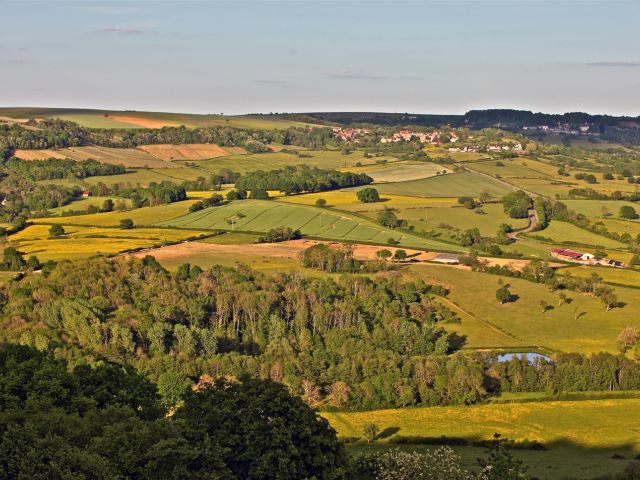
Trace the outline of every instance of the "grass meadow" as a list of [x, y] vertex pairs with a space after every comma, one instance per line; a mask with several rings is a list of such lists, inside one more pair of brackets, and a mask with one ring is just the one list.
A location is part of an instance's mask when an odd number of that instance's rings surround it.
[[[395, 447], [390, 441], [394, 435], [436, 438], [442, 436], [464, 438], [470, 441], [491, 439], [493, 434], [497, 432], [512, 440], [536, 440], [546, 445], [547, 451], [514, 451], [516, 456], [526, 461], [532, 468], [531, 473], [542, 478], [558, 479], [567, 478], [591, 478], [621, 470], [640, 450], [637, 429], [630, 426], [629, 419], [640, 415], [640, 399], [606, 399], [608, 400], [555, 401], [444, 407], [393, 409], [364, 412], [326, 412], [322, 414], [337, 431], [340, 437], [361, 437], [364, 424], [371, 423], [377, 425], [383, 436], [369, 446], [363, 440], [348, 446], [353, 453]], [[483, 449], [475, 447], [453, 447], [467, 466], [477, 466], [476, 458], [483, 455]], [[437, 448], [436, 446], [412, 445], [403, 445], [402, 449], [411, 451]], [[613, 454], [621, 455], [623, 459], [612, 459]]]
[[[615, 308], [608, 312], [600, 301], [594, 297], [573, 292], [566, 292], [572, 303], [559, 305], [558, 292], [551, 292], [546, 286], [523, 280], [443, 266], [429, 265], [412, 265], [409, 272], [416, 277], [443, 285], [450, 290], [447, 300], [452, 302], [469, 315], [485, 323], [487, 330], [497, 329], [509, 336], [511, 341], [500, 338], [500, 345], [483, 344], [486, 340], [478, 338], [479, 325], [474, 322], [465, 323], [464, 317], [459, 325], [446, 326], [466, 338], [465, 348], [483, 348], [508, 347], [521, 348], [526, 347], [533, 351], [566, 351], [588, 353], [607, 351], [614, 353], [619, 351], [616, 339], [621, 330], [628, 325], [637, 325], [640, 317], [640, 306], [637, 301], [638, 292], [635, 288], [614, 287], [620, 301], [625, 303], [624, 308]], [[498, 281], [501, 277], [513, 294], [517, 296], [516, 301], [502, 305], [495, 299], [495, 292], [499, 288]], [[540, 300], [546, 301], [553, 308], [542, 314]]]
[[530, 235], [544, 238], [560, 244], [567, 243], [590, 246], [600, 246], [605, 248], [618, 249], [626, 249], [629, 247], [625, 244], [591, 232], [570, 223], [555, 220], [550, 222], [548, 227], [540, 231], [531, 233]]

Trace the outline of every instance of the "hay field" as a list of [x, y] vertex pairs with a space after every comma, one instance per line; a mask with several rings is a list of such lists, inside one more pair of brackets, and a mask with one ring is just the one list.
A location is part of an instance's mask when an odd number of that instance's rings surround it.
[[227, 230], [234, 230], [254, 232], [265, 232], [275, 227], [286, 226], [300, 230], [303, 234], [327, 239], [371, 243], [385, 245], [390, 238], [397, 240], [400, 245], [413, 248], [452, 251], [465, 251], [460, 247], [385, 228], [363, 218], [344, 213], [309, 206], [289, 204], [273, 201], [245, 200], [231, 202], [223, 206], [209, 208], [167, 221], [159, 222], [158, 225], [192, 229]]
[[151, 155], [165, 161], [188, 160], [201, 160], [219, 157], [229, 155], [229, 153], [218, 145], [212, 144], [158, 144], [154, 145], [144, 145], [137, 148]]
[[[413, 276], [444, 285], [450, 290], [447, 299], [472, 316], [502, 331], [513, 339], [513, 347], [521, 348], [526, 345], [531, 351], [566, 351], [586, 353], [605, 351], [615, 353], [619, 352], [616, 339], [621, 330], [628, 325], [640, 326], [640, 306], [637, 301], [638, 289], [622, 287], [614, 287], [619, 300], [627, 304], [622, 308], [615, 308], [608, 312], [597, 298], [573, 292], [566, 292], [573, 302], [559, 305], [558, 292], [551, 292], [544, 285], [517, 279], [435, 265], [411, 265], [409, 273]], [[494, 299], [500, 277], [508, 285], [513, 294], [519, 296], [515, 302], [501, 305]], [[484, 345], [476, 338], [477, 326], [467, 329], [463, 319], [458, 333], [467, 336], [468, 346], [492, 348], [492, 344]], [[542, 313], [539, 303], [543, 299], [554, 308]]]
[[[157, 159], [153, 159], [157, 162], [161, 162], [170, 168], [147, 168], [134, 169], [124, 174], [107, 176], [101, 176], [87, 177], [82, 181], [86, 184], [96, 184], [101, 182], [107, 185], [112, 185], [116, 183], [122, 183], [134, 186], [138, 185], [147, 186], [152, 182], [170, 181], [174, 183], [179, 184], [188, 180], [195, 180], [199, 177], [207, 177], [209, 172], [196, 167], [191, 167], [183, 166], [178, 163], [164, 162]], [[52, 183], [60, 183], [58, 180]]]
[[93, 159], [101, 162], [115, 164], [120, 164], [126, 167], [137, 168], [147, 167], [152, 168], [171, 168], [175, 166], [168, 162], [163, 161], [141, 150], [134, 148], [113, 148], [103, 147], [88, 146], [84, 147], [72, 147], [60, 150], [59, 152], [72, 159], [77, 160]]
[[594, 273], [600, 276], [605, 282], [617, 285], [625, 285], [633, 287], [640, 287], [640, 270], [623, 269], [619, 269], [600, 267], [576, 266], [562, 269], [562, 272], [567, 272], [574, 276], [584, 278], [588, 278]]
[[500, 197], [511, 191], [509, 188], [484, 176], [472, 173], [462, 173], [445, 175], [418, 180], [377, 185], [376, 187], [381, 194], [393, 194], [426, 197], [438, 197], [479, 196], [482, 191], [487, 190], [493, 197]]
[[64, 150], [55, 150], [51, 149], [37, 150], [31, 150], [19, 149], [15, 151], [14, 156], [21, 159], [26, 160], [46, 160], [50, 158], [63, 159], [70, 158], [64, 154]]
[[445, 167], [434, 163], [422, 162], [396, 162], [392, 164], [383, 166], [380, 168], [363, 168], [362, 172], [372, 177], [375, 182], [399, 182], [408, 181], [431, 177], [444, 173], [450, 173], [451, 171]]
[[9, 237], [9, 241], [15, 243], [18, 249], [27, 256], [35, 255], [42, 261], [81, 258], [99, 254], [109, 255], [136, 248], [148, 248], [168, 242], [174, 242], [207, 234], [198, 230], [176, 230], [156, 228], [138, 228], [130, 230], [123, 230], [116, 228], [81, 227], [64, 225], [65, 235], [58, 238], [49, 238], [49, 225], [33, 225]]

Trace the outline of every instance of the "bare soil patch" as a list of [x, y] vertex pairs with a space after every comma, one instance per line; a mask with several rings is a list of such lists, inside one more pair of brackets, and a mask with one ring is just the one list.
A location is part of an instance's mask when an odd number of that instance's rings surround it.
[[14, 155], [19, 158], [25, 160], [46, 160], [50, 158], [65, 159], [70, 158], [62, 153], [64, 152], [49, 149], [41, 150], [25, 150], [17, 149]]
[[133, 116], [111, 115], [104, 115], [106, 117], [119, 122], [127, 123], [139, 126], [146, 128], [161, 128], [167, 126], [177, 126], [177, 124], [170, 122], [159, 120], [137, 117]]

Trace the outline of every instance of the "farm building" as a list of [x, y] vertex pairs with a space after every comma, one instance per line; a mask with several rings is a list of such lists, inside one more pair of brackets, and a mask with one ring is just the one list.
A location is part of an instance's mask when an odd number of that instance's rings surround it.
[[81, 196], [84, 197], [88, 197], [92, 196], [92, 193], [90, 191], [84, 190], [85, 191], [81, 191]]
[[572, 261], [588, 261], [596, 259], [593, 254], [574, 251], [569, 249], [558, 248], [550, 250], [550, 254], [554, 257], [565, 260]]

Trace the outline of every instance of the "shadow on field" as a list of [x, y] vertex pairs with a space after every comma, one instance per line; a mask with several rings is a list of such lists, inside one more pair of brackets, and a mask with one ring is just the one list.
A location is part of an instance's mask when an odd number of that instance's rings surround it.
[[[566, 438], [550, 442], [531, 441], [526, 439], [517, 441], [505, 440], [515, 456], [523, 460], [530, 468], [530, 472], [537, 480], [633, 480], [640, 479], [640, 450], [637, 444], [631, 443], [613, 445], [601, 448], [582, 445]], [[452, 448], [462, 459], [463, 465], [469, 468], [476, 469], [478, 465], [477, 459], [485, 457], [492, 441], [483, 436], [455, 437], [446, 436], [434, 437], [421, 436], [383, 435], [395, 429], [399, 431], [399, 427], [389, 427], [370, 445], [358, 440], [349, 447], [355, 452], [366, 453], [395, 448], [405, 451], [422, 452], [444, 446]], [[387, 437], [388, 440], [378, 441]]]

